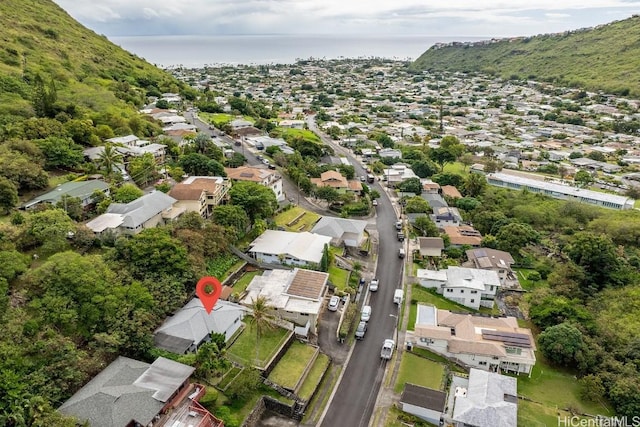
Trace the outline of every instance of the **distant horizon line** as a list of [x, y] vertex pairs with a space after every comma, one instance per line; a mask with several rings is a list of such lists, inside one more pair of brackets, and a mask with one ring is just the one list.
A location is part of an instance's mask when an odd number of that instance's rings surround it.
[[417, 37], [440, 38], [481, 38], [486, 39], [497, 38], [528, 37], [524, 36], [507, 35], [503, 36], [471, 35], [442, 35], [420, 34], [393, 33], [389, 34], [363, 33], [345, 33], [341, 34], [319, 33], [255, 33], [249, 34], [243, 33], [225, 34], [147, 34], [125, 35], [102, 35], [108, 38], [126, 38], [149, 37], [266, 37], [334, 37], [338, 38], [343, 37], [354, 37], [358, 38], [373, 37], [377, 38], [394, 37], [403, 37], [410, 38]]

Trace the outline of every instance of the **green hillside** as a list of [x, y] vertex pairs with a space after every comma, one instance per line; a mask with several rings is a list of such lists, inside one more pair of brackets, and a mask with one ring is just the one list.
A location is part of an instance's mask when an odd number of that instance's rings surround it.
[[562, 33], [514, 39], [505, 39], [493, 43], [439, 47], [434, 46], [421, 55], [411, 66], [415, 70], [481, 72], [508, 78], [531, 79], [554, 82], [559, 84], [624, 95], [640, 96], [640, 16], [635, 15], [631, 18], [590, 29], [585, 29]]
[[38, 74], [47, 85], [53, 80], [57, 93], [57, 101], [63, 105], [70, 103], [82, 109], [93, 110], [104, 110], [111, 106], [128, 104], [137, 106], [143, 102], [145, 95], [170, 91], [179, 91], [179, 87], [171, 76], [139, 58], [114, 45], [107, 39], [82, 26], [51, 0], [1, 0], [0, 5], [0, 21], [4, 23], [0, 28], [0, 117], [6, 115], [27, 117], [33, 115], [31, 104], [35, 78]]

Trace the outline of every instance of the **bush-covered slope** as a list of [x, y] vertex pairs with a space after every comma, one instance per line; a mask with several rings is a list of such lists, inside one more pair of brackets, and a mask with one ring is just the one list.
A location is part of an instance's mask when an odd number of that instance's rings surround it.
[[411, 66], [415, 70], [480, 72], [498, 75], [505, 78], [524, 78], [556, 82], [560, 84], [625, 95], [640, 96], [640, 16], [635, 15], [628, 19], [589, 29], [584, 29], [558, 34], [553, 34], [513, 39], [507, 39], [485, 44], [476, 43], [472, 46], [461, 44], [439, 47], [434, 46], [421, 55]]
[[30, 116], [33, 112], [31, 106], [34, 80], [38, 74], [46, 84], [55, 83], [58, 100], [62, 103], [71, 102], [79, 107], [91, 110], [103, 110], [114, 104], [129, 103], [137, 106], [145, 99], [143, 95], [180, 90], [175, 80], [165, 72], [113, 44], [107, 39], [82, 26], [51, 0], [1, 0], [0, 5], [0, 45], [0, 115]]

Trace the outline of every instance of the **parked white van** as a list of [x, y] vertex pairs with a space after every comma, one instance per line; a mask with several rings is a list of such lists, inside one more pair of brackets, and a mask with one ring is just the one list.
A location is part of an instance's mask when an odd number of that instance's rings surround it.
[[394, 303], [399, 305], [402, 304], [403, 298], [403, 290], [401, 289], [396, 289], [394, 293], [393, 301]]

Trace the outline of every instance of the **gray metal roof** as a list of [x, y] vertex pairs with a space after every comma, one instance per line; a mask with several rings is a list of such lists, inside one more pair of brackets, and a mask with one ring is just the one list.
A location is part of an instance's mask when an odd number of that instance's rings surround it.
[[359, 242], [359, 238], [364, 231], [367, 224], [367, 221], [340, 218], [323, 216], [316, 224], [310, 232], [342, 240], [348, 245], [357, 246]]
[[428, 388], [415, 385], [414, 384], [406, 383], [401, 398], [401, 402], [420, 407], [440, 412], [444, 411], [446, 400], [446, 393]]
[[206, 312], [199, 298], [195, 298], [190, 301], [175, 314], [167, 319], [154, 333], [154, 339], [155, 345], [168, 351], [180, 354], [184, 354], [192, 344], [198, 345], [211, 333], [224, 333], [238, 318], [242, 318], [246, 309], [242, 306], [225, 301], [219, 300], [210, 314]]
[[134, 384], [143, 388], [155, 390], [152, 397], [161, 402], [166, 403], [175, 392], [192, 374], [195, 368], [159, 356], [142, 375], [135, 380]]
[[517, 382], [515, 378], [472, 368], [470, 371], [468, 388], [465, 396], [456, 396], [453, 414], [454, 421], [460, 422], [479, 427], [512, 427], [517, 425], [517, 405], [512, 397], [517, 396]]
[[156, 215], [173, 206], [177, 200], [160, 191], [154, 191], [126, 204], [118, 203], [112, 203], [107, 210], [107, 213], [112, 213], [124, 215], [123, 226], [131, 228], [137, 228]]
[[149, 364], [124, 357], [119, 357], [78, 391], [59, 408], [60, 412], [73, 416], [82, 421], [88, 421], [92, 427], [121, 427], [127, 425], [131, 420], [135, 420], [146, 426], [162, 408], [165, 404], [153, 397], [154, 390], [133, 383], [150, 368]]
[[51, 191], [36, 197], [27, 203], [27, 205], [32, 205], [38, 202], [46, 202], [54, 204], [58, 202], [63, 195], [80, 198], [81, 200], [91, 196], [92, 193], [97, 190], [103, 191], [109, 188], [108, 184], [101, 180], [86, 180], [88, 181], [68, 182], [61, 184]]

